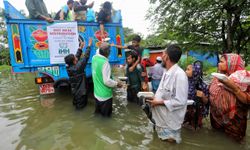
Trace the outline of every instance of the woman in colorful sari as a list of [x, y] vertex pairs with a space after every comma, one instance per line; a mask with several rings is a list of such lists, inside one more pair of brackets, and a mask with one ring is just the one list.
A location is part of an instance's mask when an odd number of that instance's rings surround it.
[[[241, 143], [244, 141], [245, 133], [246, 133], [248, 104], [250, 104], [250, 87], [249, 85], [247, 91], [242, 91], [231, 79], [225, 80], [218, 80], [217, 78], [213, 78], [209, 91], [210, 93], [210, 116], [211, 124], [213, 128], [224, 132], [229, 136], [233, 138], [237, 141]], [[236, 54], [226, 54], [221, 57], [218, 67], [219, 72], [229, 76], [236, 71], [240, 70], [244, 70], [244, 62], [240, 56]]]
[[208, 116], [208, 101], [209, 91], [208, 87], [203, 81], [203, 77], [202, 62], [198, 61], [197, 61], [192, 64], [193, 65], [188, 65], [186, 71], [186, 73], [188, 77], [189, 88], [188, 91], [188, 99], [193, 100], [196, 102], [192, 105], [187, 106], [187, 110], [183, 124], [185, 128], [186, 127], [192, 129], [202, 128], [202, 118]]

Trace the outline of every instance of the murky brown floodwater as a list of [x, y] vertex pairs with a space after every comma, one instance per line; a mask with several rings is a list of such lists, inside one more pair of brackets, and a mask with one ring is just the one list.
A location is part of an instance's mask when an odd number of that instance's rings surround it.
[[116, 95], [114, 102], [112, 118], [103, 118], [93, 115], [94, 109], [94, 103], [93, 98], [89, 99], [88, 107], [81, 111], [76, 111], [72, 105], [70, 94], [65, 94], [59, 93], [53, 96], [47, 97], [39, 97], [38, 87], [34, 83], [34, 74], [29, 74], [11, 75], [5, 72], [0, 74], [0, 150], [22, 149], [47, 150], [51, 149], [60, 150], [68, 150], [72, 149], [81, 150], [98, 150], [104, 149], [108, 150], [129, 149], [150, 149], [154, 150], [158, 149], [183, 150], [181, 149], [190, 150], [209, 150], [213, 149], [217, 150], [228, 149], [226, 150], [246, 149], [250, 149], [250, 122], [248, 122], [248, 127], [246, 141], [246, 145], [240, 145], [229, 139], [223, 134], [214, 131], [210, 128], [208, 120], [206, 120], [206, 126], [202, 129], [195, 132], [183, 129], [182, 134], [183, 141], [180, 145], [166, 143], [159, 140], [156, 134], [152, 129], [145, 115], [138, 105], [132, 104], [126, 102], [125, 90], [115, 90]]

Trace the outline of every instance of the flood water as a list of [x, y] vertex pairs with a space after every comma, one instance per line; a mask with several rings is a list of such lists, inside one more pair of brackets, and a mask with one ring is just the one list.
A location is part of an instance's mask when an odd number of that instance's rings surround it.
[[152, 129], [152, 125], [148, 121], [140, 107], [135, 104], [127, 103], [126, 98], [126, 93], [124, 89], [116, 89], [113, 103], [113, 114], [111, 118], [104, 118], [94, 115], [94, 100], [90, 97], [88, 106], [84, 109], [80, 111], [76, 111], [72, 105], [72, 99], [69, 93], [60, 93], [47, 97], [40, 97], [37, 85], [34, 84], [34, 74], [26, 74], [12, 75], [6, 72], [0, 74], [0, 150], [6, 150], [19, 149], [24, 150], [28, 149], [41, 150], [72, 150], [109, 150], [130, 149], [134, 150], [138, 149], [149, 150], [165, 149], [174, 150], [213, 150], [218, 150], [225, 149], [229, 150], [244, 149], [250, 149], [250, 122], [248, 122], [248, 126], [246, 140], [246, 144], [241, 145], [228, 138], [223, 134], [211, 129], [208, 119], [206, 119], [204, 128], [198, 131], [191, 131], [187, 129], [182, 129], [182, 144], [172, 144], [160, 141], [156, 134]]

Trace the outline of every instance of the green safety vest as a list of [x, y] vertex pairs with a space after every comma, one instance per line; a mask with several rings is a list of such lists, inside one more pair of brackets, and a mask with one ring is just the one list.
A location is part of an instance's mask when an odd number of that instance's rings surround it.
[[99, 97], [104, 99], [106, 98], [108, 99], [112, 97], [112, 88], [109, 87], [105, 85], [103, 80], [102, 71], [103, 66], [108, 60], [106, 58], [96, 55], [92, 58], [92, 76], [94, 84], [94, 94]]

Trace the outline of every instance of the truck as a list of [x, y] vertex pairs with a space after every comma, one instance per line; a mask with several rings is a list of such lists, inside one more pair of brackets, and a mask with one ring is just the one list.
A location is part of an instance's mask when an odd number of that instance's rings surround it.
[[[7, 25], [8, 41], [11, 63], [12, 73], [18, 74], [19, 73], [25, 73], [36, 72], [36, 76], [33, 82], [38, 85], [40, 94], [49, 94], [54, 93], [56, 89], [70, 86], [67, 72], [65, 63], [55, 64], [51, 64], [50, 59], [50, 51], [49, 47], [48, 40], [47, 28], [48, 24], [46, 21], [38, 20], [33, 20], [29, 19], [24, 16], [12, 5], [7, 1], [9, 0], [4, 0], [6, 27]], [[99, 24], [95, 22], [86, 22], [79, 21], [77, 24], [79, 38], [77, 39], [80, 41], [87, 42], [90, 37], [93, 39], [93, 43], [91, 47], [90, 57], [87, 65], [85, 71], [86, 76], [89, 82], [91, 79], [91, 64], [92, 58], [96, 53], [98, 47], [102, 41], [99, 28]], [[105, 37], [109, 38], [111, 43], [122, 45], [124, 44], [124, 37], [122, 23], [120, 18], [119, 21], [110, 23], [105, 25], [105, 31], [104, 33]], [[111, 52], [109, 57], [109, 61], [111, 65], [120, 65], [125, 63], [125, 53], [123, 49], [118, 49], [115, 47], [111, 47]], [[83, 49], [83, 53], [86, 49], [86, 43]], [[56, 21], [53, 23], [60, 23], [60, 21]]]

